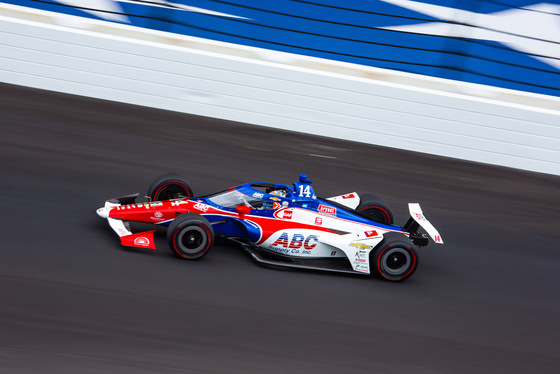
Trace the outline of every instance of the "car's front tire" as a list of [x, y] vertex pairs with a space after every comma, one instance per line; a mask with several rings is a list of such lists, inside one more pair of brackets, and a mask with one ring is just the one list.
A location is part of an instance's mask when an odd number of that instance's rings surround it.
[[182, 258], [190, 260], [196, 260], [201, 258], [208, 253], [214, 241], [214, 232], [210, 223], [205, 217], [195, 213], [185, 213], [178, 216], [170, 225], [167, 230], [167, 239], [172, 253]]
[[418, 265], [418, 255], [414, 245], [409, 238], [399, 233], [386, 233], [383, 240], [379, 244], [376, 250], [372, 252], [372, 256], [370, 260], [372, 269], [374, 274], [384, 279], [391, 281], [401, 281], [410, 277], [414, 272]]
[[167, 173], [155, 179], [148, 189], [148, 193], [147, 196], [153, 201], [159, 201], [175, 199], [184, 197], [188, 198], [193, 196], [193, 191], [186, 179], [181, 175], [174, 173]]

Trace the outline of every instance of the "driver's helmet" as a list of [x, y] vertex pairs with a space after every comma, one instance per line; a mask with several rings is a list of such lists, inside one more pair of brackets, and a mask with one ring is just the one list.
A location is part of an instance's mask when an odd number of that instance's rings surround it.
[[282, 197], [286, 197], [286, 193], [282, 190], [273, 190], [270, 194], [270, 195]]

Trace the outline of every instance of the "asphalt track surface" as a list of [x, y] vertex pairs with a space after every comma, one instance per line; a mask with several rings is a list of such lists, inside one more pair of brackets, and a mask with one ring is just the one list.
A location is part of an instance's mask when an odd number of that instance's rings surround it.
[[[560, 367], [560, 250], [559, 244], [560, 178], [319, 137], [302, 135], [223, 121], [0, 84], [1, 231], [0, 272], [0, 373], [559, 373]], [[237, 246], [218, 245], [201, 261], [192, 262], [176, 259], [167, 248], [164, 231], [157, 232], [155, 251], [123, 248], [109, 226], [94, 213], [108, 198], [146, 190], [153, 178], [169, 170], [188, 176], [196, 194], [205, 194], [247, 181], [293, 182], [302, 171], [309, 175], [319, 196], [329, 196], [355, 191], [382, 194], [393, 207], [398, 222], [406, 221], [406, 202], [420, 202], [428, 219], [438, 228], [447, 244], [421, 248], [419, 269], [407, 282], [393, 283], [365, 277], [310, 271], [284, 270], [257, 265]]]

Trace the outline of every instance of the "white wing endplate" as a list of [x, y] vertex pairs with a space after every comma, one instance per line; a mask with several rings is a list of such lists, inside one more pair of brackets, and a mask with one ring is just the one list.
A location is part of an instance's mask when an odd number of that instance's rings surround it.
[[440, 234], [435, 228], [425, 217], [419, 204], [417, 203], [409, 203], [409, 211], [412, 218], [428, 233], [435, 243], [440, 244], [444, 244]]

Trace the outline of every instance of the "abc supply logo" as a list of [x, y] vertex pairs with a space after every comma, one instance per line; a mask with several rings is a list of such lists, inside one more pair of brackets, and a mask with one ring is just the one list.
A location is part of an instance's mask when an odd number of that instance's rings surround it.
[[201, 203], [198, 203], [194, 205], [193, 208], [200, 211], [207, 212], [210, 208], [209, 206]]
[[269, 247], [271, 249], [278, 252], [286, 254], [311, 254], [311, 250], [317, 246], [318, 242], [318, 235], [311, 235], [305, 236], [301, 234], [296, 233], [292, 234], [291, 239], [287, 232], [283, 232]]

